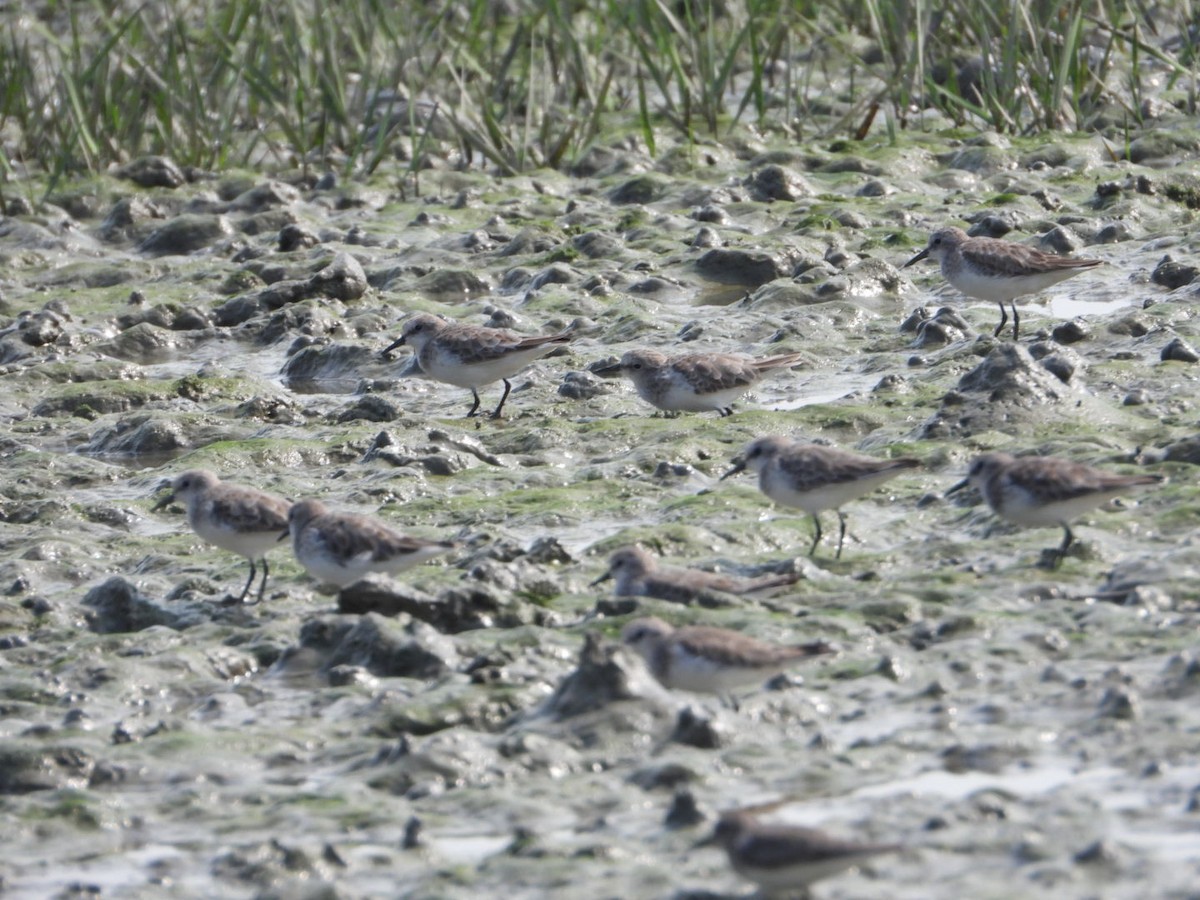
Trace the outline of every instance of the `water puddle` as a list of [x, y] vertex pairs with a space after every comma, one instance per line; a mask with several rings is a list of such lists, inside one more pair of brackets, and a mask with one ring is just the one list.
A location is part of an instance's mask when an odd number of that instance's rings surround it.
[[1089, 297], [1062, 295], [1049, 298], [1049, 312], [1054, 318], [1067, 320], [1079, 317], [1110, 316], [1134, 305], [1134, 297], [1101, 299]]
[[1064, 763], [1042, 765], [1005, 773], [968, 772], [954, 773], [943, 770], [930, 770], [911, 777], [865, 787], [850, 794], [853, 798], [876, 799], [913, 794], [938, 796], [951, 801], [957, 801], [984, 790], [1000, 791], [1020, 797], [1028, 797], [1048, 793], [1070, 783], [1077, 787], [1089, 783], [1102, 784], [1125, 777], [1125, 773], [1116, 767], [1102, 767], [1090, 770], [1080, 771]]
[[696, 294], [692, 301], [692, 305], [699, 306], [713, 306], [722, 307], [732, 305], [748, 297], [752, 289], [745, 285], [735, 284], [724, 284], [713, 282], [706, 282]]
[[770, 397], [766, 405], [773, 409], [784, 410], [794, 410], [809, 406], [832, 403], [858, 392], [869, 390], [877, 383], [880, 377], [878, 373], [839, 373], [834, 375], [824, 375], [810, 379], [789, 392], [790, 397]]
[[513, 840], [512, 835], [468, 835], [449, 837], [439, 834], [431, 843], [439, 856], [454, 865], [477, 865], [487, 858], [505, 849]]

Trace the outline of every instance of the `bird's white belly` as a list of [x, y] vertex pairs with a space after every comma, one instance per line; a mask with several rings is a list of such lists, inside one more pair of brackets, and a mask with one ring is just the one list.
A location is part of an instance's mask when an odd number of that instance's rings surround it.
[[441, 353], [430, 354], [428, 359], [421, 359], [422, 368], [427, 374], [438, 381], [464, 388], [475, 388], [513, 376], [553, 348], [544, 346], [510, 353], [494, 359], [466, 362], [456, 355]]
[[344, 559], [327, 551], [324, 547], [294, 546], [296, 558], [308, 573], [319, 581], [343, 588], [361, 579], [375, 570], [370, 564], [369, 555], [364, 553], [358, 556]]
[[650, 391], [639, 391], [643, 398], [662, 409], [671, 411], [698, 412], [721, 410], [730, 406], [749, 390], [750, 385], [701, 394], [685, 383], [670, 383], [665, 390], [656, 396]]
[[1018, 525], [1029, 527], [1040, 527], [1057, 526], [1071, 521], [1101, 505], [1121, 492], [1117, 491], [1100, 494], [1091, 494], [1058, 502], [1042, 503], [1025, 491], [1013, 491], [1006, 494], [998, 511], [1002, 517]]
[[776, 471], [767, 473], [760, 483], [763, 493], [779, 504], [800, 509], [813, 515], [825, 510], [838, 508], [847, 502], [863, 495], [894, 476], [896, 472], [887, 472], [880, 475], [820, 486], [806, 491], [797, 491], [785, 474]]
[[803, 861], [776, 867], [766, 867], [734, 862], [734, 868], [742, 875], [748, 879], [755, 882], [767, 893], [787, 891], [794, 891], [846, 870], [856, 865], [857, 861], [852, 858], [834, 859], [820, 861]]
[[956, 289], [969, 297], [1000, 303], [1028, 294], [1034, 294], [1077, 273], [1077, 269], [1056, 269], [1043, 273], [1015, 276], [986, 275], [965, 266], [947, 279]]
[[675, 647], [670, 658], [669, 687], [697, 693], [724, 694], [736, 688], [760, 685], [778, 671], [765, 668], [724, 665], [700, 656], [685, 652]]
[[249, 559], [257, 559], [262, 557], [279, 543], [279, 536], [282, 529], [273, 529], [269, 531], [238, 531], [203, 519], [199, 519], [192, 524], [197, 535], [207, 542], [221, 549], [241, 555]]

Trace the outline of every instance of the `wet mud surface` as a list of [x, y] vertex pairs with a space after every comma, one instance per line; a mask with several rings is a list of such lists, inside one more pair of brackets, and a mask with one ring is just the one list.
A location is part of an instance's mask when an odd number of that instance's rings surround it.
[[[1196, 232], [1179, 141], [1137, 164], [1114, 159], [1098, 137], [1032, 142], [925, 135], [898, 145], [683, 147], [654, 162], [632, 151], [607, 151], [577, 173], [498, 179], [479, 172], [426, 171], [418, 195], [384, 179], [367, 186], [291, 173], [206, 175], [171, 190], [107, 178], [63, 188], [44, 206], [0, 221], [0, 756], [5, 896], [226, 897], [717, 897], [751, 892], [718, 851], [692, 849], [724, 808], [779, 801], [777, 819], [907, 848], [816, 887], [818, 897], [1192, 897], [1200, 880], [1200, 654], [1197, 650]], [[459, 541], [458, 552], [393, 579], [375, 578], [335, 595], [314, 585], [281, 543], [261, 606], [229, 605], [246, 577], [245, 561], [196, 539], [178, 506], [150, 512], [166, 481], [186, 468], [379, 517], [414, 536]], [[1167, 483], [1082, 517], [1074, 549], [1057, 571], [1038, 566], [1060, 531], [1003, 525], [973, 493], [942, 498], [977, 451], [1046, 452], [1117, 470], [1165, 474]], [[616, 640], [625, 621], [643, 615], [728, 627], [771, 641], [834, 640], [844, 650], [727, 702], [663, 690]], [[813, 559], [809, 519], [766, 501], [748, 475], [718, 482], [744, 444], [767, 433], [803, 437], [878, 456], [917, 456], [925, 466], [846, 506], [847, 550], [834, 560], [835, 515]], [[465, 420], [471, 392], [419, 377], [402, 349], [383, 359], [405, 316], [420, 310], [537, 335], [574, 326], [577, 339], [516, 377], [503, 420]], [[992, 339], [996, 306], [961, 300], [931, 265], [898, 269], [947, 223], [1108, 263], [1021, 302], [1020, 344]], [[633, 348], [805, 355], [801, 367], [772, 373], [730, 415], [657, 415], [624, 381], [599, 379], [590, 369]], [[691, 604], [611, 596], [593, 582], [614, 550], [637, 540], [672, 563], [748, 576], [791, 571], [800, 579], [770, 594]], [[482, 389], [484, 410], [499, 400], [499, 384]]]

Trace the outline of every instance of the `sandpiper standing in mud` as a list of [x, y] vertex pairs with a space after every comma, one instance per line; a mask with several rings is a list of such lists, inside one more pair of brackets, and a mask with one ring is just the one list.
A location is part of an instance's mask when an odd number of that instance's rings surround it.
[[295, 504], [289, 512], [286, 530], [275, 537], [279, 542], [290, 536], [296, 558], [309, 574], [318, 580], [343, 588], [373, 573], [399, 573], [456, 548], [451, 541], [431, 541], [404, 535], [376, 518], [358, 514], [332, 511], [319, 501], [305, 500]]
[[1107, 472], [1063, 458], [1031, 456], [1015, 457], [1007, 453], [991, 452], [973, 458], [966, 477], [947, 491], [947, 497], [968, 486], [977, 488], [991, 509], [1002, 518], [1020, 526], [1039, 527], [1059, 526], [1065, 535], [1060, 546], [1049, 552], [1049, 568], [1057, 568], [1075, 539], [1068, 523], [1078, 516], [1136, 488], [1162, 483], [1162, 475], [1124, 475]]
[[537, 359], [570, 342], [573, 336], [570, 329], [552, 335], [524, 336], [508, 330], [465, 324], [453, 324], [429, 314], [419, 314], [405, 321], [400, 337], [381, 352], [384, 357], [403, 344], [411, 347], [423, 372], [435, 380], [472, 390], [474, 402], [466, 417], [476, 416], [480, 405], [479, 387], [501, 380], [504, 384], [504, 392], [491, 417], [499, 418], [512, 387], [509, 379]]
[[603, 377], [626, 376], [631, 380], [639, 396], [648, 403], [667, 413], [717, 411], [722, 417], [732, 415], [732, 403], [752, 388], [768, 372], [801, 364], [805, 354], [791, 353], [760, 359], [725, 353], [695, 353], [671, 356], [650, 348], [627, 351], [617, 363], [592, 369], [594, 373]]
[[836, 558], [840, 558], [846, 533], [845, 517], [840, 508], [845, 503], [864, 495], [905, 470], [920, 467], [922, 462], [914, 458], [879, 459], [825, 446], [792, 441], [784, 437], [770, 436], [752, 441], [734, 462], [734, 466], [721, 476], [721, 481], [748, 468], [759, 474], [759, 489], [776, 503], [800, 509], [811, 514], [816, 532], [808, 555], [813, 556], [822, 537], [819, 513], [833, 508], [839, 517], [840, 529]]
[[262, 601], [269, 570], [265, 554], [275, 546], [280, 529], [286, 527], [290, 505], [288, 501], [255, 488], [222, 482], [214, 473], [204, 470], [192, 470], [179, 474], [172, 483], [171, 490], [154, 505], [152, 511], [161, 509], [177, 499], [186, 504], [189, 527], [202, 539], [222, 549], [239, 554], [250, 562], [249, 575], [237, 602], [245, 602], [256, 574], [256, 560], [262, 560], [262, 577], [256, 600]]
[[943, 276], [956, 289], [968, 297], [995, 302], [1000, 306], [1001, 319], [993, 334], [999, 336], [1007, 321], [1006, 303], [1010, 304], [1013, 317], [1013, 341], [1018, 340], [1019, 316], [1015, 303], [1016, 297], [1037, 293], [1079, 273], [1105, 264], [1102, 260], [1061, 257], [1018, 243], [987, 237], [970, 237], [959, 227], [947, 227], [933, 232], [926, 247], [901, 267], [908, 267], [928, 257], [938, 261]]

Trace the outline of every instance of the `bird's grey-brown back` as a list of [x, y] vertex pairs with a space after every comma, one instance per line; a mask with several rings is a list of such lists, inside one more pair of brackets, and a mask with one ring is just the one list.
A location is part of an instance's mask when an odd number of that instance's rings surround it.
[[773, 671], [815, 656], [837, 653], [836, 645], [821, 641], [810, 642], [802, 645], [786, 645], [769, 643], [732, 630], [713, 626], [695, 625], [676, 630], [674, 637], [682, 648], [690, 653], [711, 659], [724, 666]]
[[718, 352], [699, 352], [670, 356], [655, 349], [635, 349], [625, 353], [615, 365], [600, 366], [593, 371], [603, 377], [626, 376], [631, 380], [640, 397], [659, 409], [669, 412], [688, 412], [717, 411], [724, 415], [732, 414], [731, 404], [757, 384], [765, 373], [801, 363], [804, 357], [801, 353], [783, 354], [763, 359]]
[[321, 581], [344, 587], [374, 573], [400, 573], [424, 561], [453, 550], [456, 545], [450, 541], [434, 541], [405, 535], [377, 518], [355, 513], [330, 511], [320, 500], [306, 500], [295, 504], [290, 512], [288, 528], [296, 558], [309, 574]]
[[452, 324], [429, 314], [421, 314], [406, 321], [402, 331], [402, 342], [412, 347], [423, 368], [434, 367], [443, 360], [437, 359], [439, 355], [465, 366], [511, 358], [516, 354], [550, 353], [555, 346], [570, 343], [573, 334], [568, 330], [551, 335], [526, 336], [509, 330], [463, 323]]
[[903, 846], [897, 843], [863, 842], [836, 837], [819, 830], [800, 826], [763, 822], [749, 812], [739, 810], [722, 814], [710, 839], [702, 843], [717, 843], [724, 849], [734, 870], [755, 883], [770, 897], [782, 892], [801, 891], [818, 881], [843, 872], [874, 856], [901, 850]]
[[385, 561], [395, 557], [407, 555], [424, 548], [453, 549], [454, 543], [445, 541], [430, 541], [405, 535], [376, 518], [356, 513], [344, 512], [332, 512], [319, 501], [308, 500], [297, 504], [293, 509], [292, 526], [294, 532], [298, 527], [300, 536], [319, 524], [321, 543], [335, 556], [345, 559], [364, 557], [376, 561]]
[[741, 387], [749, 388], [755, 385], [765, 373], [801, 364], [804, 360], [804, 353], [783, 354], [761, 359], [726, 353], [693, 353], [665, 359], [662, 364], [671, 368], [698, 393], [706, 394]]
[[990, 300], [1005, 299], [1041, 289], [1070, 277], [1079, 271], [1105, 265], [1103, 260], [1059, 256], [1018, 242], [982, 236], [972, 237], [958, 227], [946, 227], [933, 232], [926, 248], [905, 263], [905, 268], [927, 257], [938, 261], [944, 277], [958, 289], [961, 283], [989, 293], [968, 293], [973, 297]]
[[1110, 472], [1075, 461], [1051, 456], [1032, 456], [1016, 457], [1006, 453], [992, 452], [975, 456], [969, 467], [966, 482], [977, 488], [991, 507], [1002, 515], [1015, 505], [1049, 507], [1081, 500], [1095, 507], [1131, 489], [1159, 484], [1164, 479], [1158, 474], [1128, 475]]
[[906, 457], [886, 459], [871, 457], [827, 446], [814, 444], [801, 444], [779, 449], [775, 455], [779, 471], [797, 491], [829, 485], [885, 480], [905, 470], [919, 467], [921, 463], [916, 458]]
[[862, 486], [861, 494], [867, 492], [878, 481], [884, 481], [905, 470], [920, 467], [920, 460], [908, 457], [885, 459], [870, 457], [833, 447], [794, 441], [778, 436], [766, 436], [750, 442], [740, 455], [740, 460], [723, 478], [746, 467], [760, 475], [760, 489], [774, 500], [779, 493], [803, 494], [839, 485]]
[[[611, 579], [615, 581], [614, 592], [615, 596], [642, 596], [682, 603], [716, 600], [715, 594], [747, 594], [792, 584], [801, 577], [798, 573], [770, 574], [752, 578], [743, 578], [727, 574], [661, 564], [651, 552], [636, 546], [629, 546], [614, 552], [610, 558], [608, 569], [591, 584], [595, 586]], [[706, 601], [705, 605], [723, 605]]]
[[640, 654], [658, 681], [668, 688], [704, 693], [724, 694], [741, 687], [756, 685], [804, 660], [837, 652], [837, 646], [824, 641], [793, 645], [774, 644], [728, 629], [699, 625], [691, 625], [675, 628], [657, 617], [644, 617], [628, 622], [622, 632], [622, 641]]

